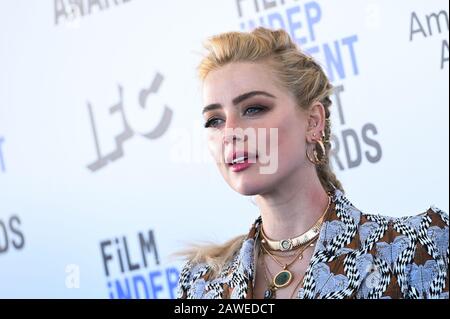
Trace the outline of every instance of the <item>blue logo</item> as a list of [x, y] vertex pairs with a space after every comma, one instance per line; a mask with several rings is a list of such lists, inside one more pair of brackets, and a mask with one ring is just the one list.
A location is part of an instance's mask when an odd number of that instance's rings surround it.
[[147, 233], [139, 232], [134, 240], [130, 240], [126, 236], [122, 236], [100, 242], [101, 255], [103, 262], [105, 274], [107, 278], [107, 287], [110, 299], [174, 299], [179, 276], [179, 270], [175, 267], [161, 267], [154, 232], [150, 229]]
[[[322, 9], [318, 2], [314, 1], [284, 7], [284, 2], [278, 4], [274, 1], [269, 2], [265, 0], [261, 6], [255, 0], [253, 6], [243, 6], [250, 1], [241, 0], [237, 0], [238, 14], [241, 21], [240, 24], [241, 31], [249, 31], [259, 26], [275, 29], [281, 28], [288, 32], [293, 40], [299, 45], [302, 50], [320, 61], [325, 61], [324, 68], [331, 82], [338, 80], [343, 80], [349, 76], [357, 76], [359, 72], [356, 52], [355, 47], [358, 41], [358, 36], [354, 34], [342, 37], [330, 42], [319, 43], [316, 31], [317, 27], [322, 21]], [[272, 10], [278, 6], [283, 7], [282, 9]], [[250, 15], [254, 17], [247, 17]]]

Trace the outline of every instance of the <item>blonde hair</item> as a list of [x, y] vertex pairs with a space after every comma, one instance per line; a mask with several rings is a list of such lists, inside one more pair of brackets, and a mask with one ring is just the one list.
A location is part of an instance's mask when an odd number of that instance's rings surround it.
[[[203, 59], [198, 67], [199, 78], [203, 81], [210, 72], [232, 62], [265, 62], [275, 74], [274, 80], [293, 94], [299, 107], [306, 110], [315, 102], [323, 103], [326, 117], [323, 142], [326, 150], [325, 157], [322, 164], [316, 165], [316, 171], [321, 184], [327, 192], [333, 192], [336, 187], [344, 193], [342, 185], [333, 172], [329, 164], [330, 138], [331, 132], [330, 111], [331, 101], [330, 96], [333, 92], [333, 88], [321, 66], [309, 56], [302, 52], [292, 40], [287, 32], [281, 29], [273, 30], [262, 27], [259, 27], [250, 32], [227, 32], [209, 38], [204, 45], [207, 50], [207, 54]], [[206, 262], [215, 268], [213, 273], [217, 274], [238, 249], [244, 237], [241, 235], [221, 245], [209, 245], [203, 246], [195, 245], [191, 248], [176, 254], [185, 256], [195, 262]], [[320, 148], [317, 153], [322, 154]]]
[[239, 249], [246, 237], [246, 235], [239, 235], [234, 237], [222, 244], [210, 243], [204, 244], [194, 243], [190, 244], [188, 248], [171, 254], [172, 257], [179, 257], [181, 256], [188, 260], [193, 264], [204, 263], [208, 264], [211, 268], [209, 275], [212, 279], [213, 278], [220, 274], [228, 261], [232, 259], [235, 254]]

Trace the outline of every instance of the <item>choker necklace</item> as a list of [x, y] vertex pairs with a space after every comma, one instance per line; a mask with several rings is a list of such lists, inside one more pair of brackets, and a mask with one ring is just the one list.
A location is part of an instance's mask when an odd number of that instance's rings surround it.
[[262, 243], [267, 244], [271, 250], [286, 251], [294, 249], [296, 247], [303, 245], [308, 242], [317, 235], [319, 234], [322, 223], [326, 213], [327, 212], [331, 202], [331, 198], [332, 197], [328, 196], [328, 203], [326, 209], [322, 215], [317, 221], [309, 230], [302, 234], [294, 238], [290, 238], [281, 240], [273, 240], [268, 237], [265, 233], [263, 229], [263, 225], [261, 225], [261, 233], [263, 238], [261, 239]]

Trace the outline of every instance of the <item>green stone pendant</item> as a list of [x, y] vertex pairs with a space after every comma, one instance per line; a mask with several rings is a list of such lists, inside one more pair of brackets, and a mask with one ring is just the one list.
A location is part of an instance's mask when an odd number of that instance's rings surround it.
[[286, 286], [291, 282], [292, 278], [292, 273], [288, 270], [285, 269], [281, 271], [274, 277], [273, 281], [273, 285], [278, 288], [281, 288]]

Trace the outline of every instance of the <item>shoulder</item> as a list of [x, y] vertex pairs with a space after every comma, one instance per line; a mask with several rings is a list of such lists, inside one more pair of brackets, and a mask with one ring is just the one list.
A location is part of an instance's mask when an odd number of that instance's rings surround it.
[[400, 238], [397, 237], [406, 238], [410, 241], [408, 245], [419, 244], [432, 248], [445, 248], [441, 246], [445, 243], [445, 239], [447, 239], [447, 247], [449, 234], [448, 230], [449, 224], [449, 217], [447, 213], [432, 205], [428, 210], [417, 214], [398, 217], [361, 213], [358, 229], [358, 233], [360, 238], [360, 243], [369, 245], [383, 242], [392, 243]]
[[203, 282], [205, 276], [212, 267], [206, 263], [195, 263], [191, 260], [187, 260], [182, 266], [178, 282], [176, 297], [179, 299], [194, 298], [190, 294], [191, 288], [195, 282], [201, 278]]
[[385, 273], [386, 283], [385, 289], [386, 295], [396, 298], [438, 298], [448, 296], [449, 231], [449, 218], [447, 213], [432, 205], [428, 210], [418, 214], [400, 217], [394, 217], [361, 213], [357, 231], [361, 247], [372, 256], [379, 271]]
[[241, 235], [221, 245], [210, 246], [209, 250], [212, 248], [222, 255], [208, 256], [204, 256], [200, 259], [189, 259], [182, 265], [178, 282], [176, 297], [179, 299], [201, 299], [199, 298], [212, 299], [223, 298], [224, 294], [224, 284], [227, 284], [230, 279], [229, 274], [236, 263], [241, 261], [243, 249], [248, 241]]

